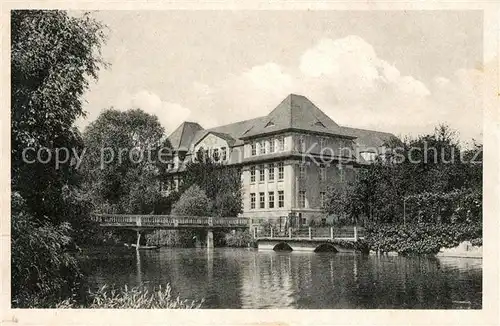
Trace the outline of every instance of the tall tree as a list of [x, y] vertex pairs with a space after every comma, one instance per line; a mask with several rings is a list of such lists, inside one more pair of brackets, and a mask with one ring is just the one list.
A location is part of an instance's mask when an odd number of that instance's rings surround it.
[[[72, 230], [68, 221], [75, 227], [79, 225], [78, 220], [88, 212], [88, 206], [79, 189], [79, 177], [73, 160], [58, 166], [53, 162], [58, 148], [63, 148], [72, 153], [81, 153], [83, 145], [81, 135], [73, 126], [76, 119], [84, 114], [82, 95], [88, 87], [89, 79], [97, 79], [98, 72], [104, 64], [100, 54], [100, 49], [105, 39], [104, 26], [88, 14], [78, 17], [68, 15], [66, 11], [14, 10], [11, 15], [11, 167], [12, 215], [11, 219], [12, 233], [11, 241], [12, 249], [12, 304], [16, 307], [38, 306], [74, 286], [79, 273], [75, 258], [65, 251], [71, 240]], [[44, 148], [44, 161], [50, 155], [52, 159], [44, 163], [36, 159], [36, 153]]]
[[[87, 14], [80, 17], [71, 17], [64, 11], [38, 11], [14, 10], [11, 16], [12, 43], [11, 50], [11, 97], [12, 105], [11, 136], [12, 154], [11, 158], [12, 190], [20, 193], [31, 213], [39, 219], [47, 218], [60, 223], [65, 216], [63, 195], [61, 190], [65, 185], [72, 186], [78, 185], [78, 178], [75, 172], [75, 166], [68, 163], [55, 168], [54, 159], [45, 164], [35, 159], [35, 154], [41, 147], [46, 147], [53, 159], [57, 148], [66, 148], [70, 151], [81, 152], [83, 144], [80, 134], [73, 126], [74, 121], [84, 114], [82, 95], [88, 87], [90, 78], [96, 79], [100, 68], [104, 64], [100, 54], [100, 49], [105, 39], [104, 26]], [[35, 163], [27, 163], [23, 158], [23, 151], [28, 154], [28, 160]]]
[[161, 166], [168, 159], [170, 148], [169, 142], [164, 138], [164, 130], [156, 116], [150, 115], [139, 109], [128, 110], [124, 112], [112, 109], [105, 111], [92, 123], [87, 127], [84, 133], [84, 139], [87, 150], [85, 154], [86, 158], [82, 166], [85, 178], [85, 186], [90, 192], [98, 210], [111, 211], [119, 213], [150, 213], [161, 197], [158, 177]]

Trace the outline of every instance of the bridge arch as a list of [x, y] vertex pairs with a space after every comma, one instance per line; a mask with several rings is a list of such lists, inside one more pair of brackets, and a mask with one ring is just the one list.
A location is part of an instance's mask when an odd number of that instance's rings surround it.
[[273, 248], [274, 251], [293, 251], [293, 249], [288, 243], [284, 242], [278, 242]]
[[325, 243], [318, 245], [314, 250], [314, 252], [338, 252], [337, 248], [332, 244], [330, 243]]

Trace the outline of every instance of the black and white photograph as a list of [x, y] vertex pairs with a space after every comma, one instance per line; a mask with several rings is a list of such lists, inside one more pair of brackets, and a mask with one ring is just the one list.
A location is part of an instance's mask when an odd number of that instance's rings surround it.
[[[396, 310], [455, 311], [493, 309], [483, 294], [490, 288], [484, 276], [498, 270], [496, 260], [490, 264], [482, 242], [487, 218], [498, 234], [498, 219], [483, 206], [483, 196], [498, 198], [498, 179], [487, 175], [482, 158], [497, 157], [498, 144], [483, 147], [488, 133], [484, 123], [499, 124], [486, 117], [485, 95], [493, 83], [498, 86], [498, 45], [484, 40], [498, 39], [500, 14], [479, 10], [175, 10], [127, 9], [6, 9], [9, 42], [2, 45], [10, 60], [10, 107], [2, 124], [2, 161], [8, 181], [2, 217], [11, 225], [2, 231], [2, 243], [10, 246], [10, 256], [4, 256], [8, 274], [10, 309], [27, 308], [70, 311], [77, 309], [176, 309], [214, 310], [228, 309], [352, 311]], [[421, 314], [421, 324], [440, 323]], [[2, 321], [18, 323], [9, 315]], [[498, 259], [496, 247], [489, 258]]]

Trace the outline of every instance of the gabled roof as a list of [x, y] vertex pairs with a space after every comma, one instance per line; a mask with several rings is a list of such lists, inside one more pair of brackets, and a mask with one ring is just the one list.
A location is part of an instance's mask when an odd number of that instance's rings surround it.
[[193, 140], [194, 144], [198, 143], [208, 132], [213, 132], [226, 135], [234, 139], [236, 141], [232, 144], [235, 146], [242, 145], [243, 141], [239, 138], [255, 124], [259, 122], [267, 117], [259, 117], [252, 119], [246, 120], [226, 125], [220, 126], [197, 132]]
[[252, 128], [242, 135], [242, 138], [250, 138], [255, 136], [269, 134], [287, 130], [300, 130], [323, 133], [345, 136], [349, 137], [351, 135], [345, 133], [341, 127], [331, 119], [307, 98], [303, 96], [294, 94], [290, 94], [271, 112], [266, 116], [255, 122]]
[[[212, 134], [224, 140], [228, 143], [229, 146], [233, 146], [236, 140], [228, 134], [214, 131], [210, 130], [202, 130], [204, 131], [200, 131], [200, 133], [196, 135], [195, 136], [196, 139], [192, 142], [193, 146], [195, 146], [208, 135]], [[200, 137], [196, 136], [200, 135]]]
[[393, 139], [397, 139], [397, 137], [390, 133], [371, 130], [362, 129], [347, 127], [341, 127], [346, 131], [344, 132], [350, 134], [355, 137], [356, 137], [355, 141], [358, 146], [360, 153], [369, 149], [374, 149], [378, 148], [382, 146], [387, 142]]
[[203, 130], [203, 129], [198, 123], [194, 122], [184, 122], [168, 136], [168, 138], [174, 150], [188, 150], [191, 144], [196, 133]]

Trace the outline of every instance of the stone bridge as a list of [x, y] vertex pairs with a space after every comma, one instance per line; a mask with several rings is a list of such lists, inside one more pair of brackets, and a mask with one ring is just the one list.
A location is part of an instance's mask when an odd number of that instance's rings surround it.
[[259, 250], [281, 250], [309, 252], [325, 251], [344, 252], [355, 252], [354, 245], [359, 239], [364, 239], [364, 234], [363, 229], [359, 230], [355, 225], [351, 230], [341, 229], [335, 229], [334, 227], [326, 228], [315, 228], [309, 227], [308, 229], [296, 230], [289, 229], [284, 233], [274, 235], [275, 231], [271, 229], [267, 234], [260, 234], [260, 236], [254, 228], [254, 236]]

